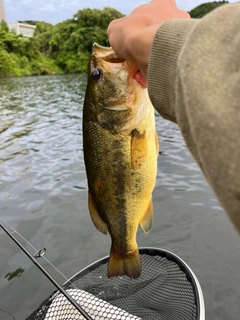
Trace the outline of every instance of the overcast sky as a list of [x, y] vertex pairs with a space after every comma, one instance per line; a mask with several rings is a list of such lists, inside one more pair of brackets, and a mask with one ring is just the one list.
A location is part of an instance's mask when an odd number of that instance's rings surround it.
[[[141, 4], [147, 3], [151, 1], [145, 0], [3, 0], [5, 9], [5, 13], [6, 19], [8, 23], [13, 22], [20, 20], [33, 20], [51, 22], [49, 23], [55, 24], [62, 21], [72, 17], [77, 11], [87, 7], [92, 8], [97, 8], [102, 9], [105, 7], [112, 7], [116, 9], [124, 14], [128, 14], [136, 7]], [[178, 8], [188, 11], [201, 4], [204, 2], [210, 2], [211, 0], [206, 1], [202, 0], [176, 0]], [[239, 2], [234, 0], [228, 2]]]

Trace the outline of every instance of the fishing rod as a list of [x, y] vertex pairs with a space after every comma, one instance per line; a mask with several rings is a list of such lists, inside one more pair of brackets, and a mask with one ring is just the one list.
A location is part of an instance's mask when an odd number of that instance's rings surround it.
[[87, 69], [85, 72], [80, 75], [80, 76], [76, 78], [66, 85], [67, 86], [68, 86], [77, 80], [84, 76], [87, 72]]
[[41, 257], [45, 254], [46, 250], [47, 249], [43, 248], [39, 250], [32, 256], [10, 232], [4, 227], [2, 223], [0, 223], [0, 226], [4, 231], [18, 246], [29, 258], [41, 271], [54, 285], [69, 301], [87, 320], [93, 320], [82, 308], [67, 292], [67, 291], [63, 289], [61, 285], [47, 272], [37, 260], [37, 258]]

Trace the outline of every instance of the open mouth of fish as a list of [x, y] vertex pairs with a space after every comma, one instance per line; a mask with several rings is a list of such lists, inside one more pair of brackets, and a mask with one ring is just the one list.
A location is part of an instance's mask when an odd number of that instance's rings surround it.
[[[133, 79], [135, 79], [137, 75], [141, 74], [141, 73], [136, 63], [130, 61], [120, 57], [113, 51], [111, 47], [108, 47], [102, 46], [94, 42], [93, 47], [93, 53], [98, 57], [107, 62], [111, 63], [111, 68], [112, 68], [111, 72], [114, 73], [114, 65], [112, 64], [117, 64], [122, 63], [123, 67], [127, 67], [129, 71], [129, 77]], [[120, 71], [117, 68], [115, 72], [116, 72]], [[136, 80], [137, 82], [141, 84], [141, 80], [140, 82]], [[140, 79], [140, 77], [137, 78]]]

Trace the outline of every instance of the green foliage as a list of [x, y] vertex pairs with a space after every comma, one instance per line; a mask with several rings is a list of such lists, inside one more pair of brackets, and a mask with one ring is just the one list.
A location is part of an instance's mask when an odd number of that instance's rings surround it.
[[12, 73], [14, 71], [15, 63], [14, 59], [11, 56], [7, 51], [0, 47], [0, 75], [5, 76]]
[[208, 13], [214, 9], [224, 4], [228, 3], [228, 1], [222, 1], [218, 2], [214, 1], [215, 2], [210, 2], [202, 4], [191, 10], [189, 13], [192, 19], [193, 18], [201, 18]]
[[43, 22], [36, 22], [36, 28], [34, 32], [34, 36], [37, 36], [46, 32], [51, 32], [54, 27], [52, 24], [42, 21]]
[[87, 62], [91, 53], [93, 43], [97, 42], [102, 45], [109, 46], [106, 30], [109, 23], [114, 19], [124, 17], [121, 13], [111, 8], [104, 8], [104, 10], [92, 9], [86, 9], [80, 10], [74, 15], [73, 19], [69, 19], [57, 24], [52, 31], [51, 37], [48, 42], [48, 46], [47, 50], [49, 55], [54, 58], [59, 66], [66, 72], [75, 72], [84, 71], [86, 68]]
[[1, 36], [4, 32], [8, 32], [9, 30], [7, 23], [3, 20], [1, 20], [0, 23], [0, 30], [1, 34], [0, 32]]
[[19, 22], [37, 25], [32, 38], [23, 39], [21, 35], [17, 35], [9, 32], [7, 24], [4, 21], [0, 22], [0, 76], [13, 75], [21, 76], [22, 75], [32, 75], [58, 73], [72, 73], [85, 71], [91, 52], [93, 43], [96, 42], [104, 46], [109, 46], [106, 30], [111, 21], [124, 16], [113, 8], [104, 8], [103, 10], [93, 9], [86, 9], [80, 10], [70, 19], [64, 21], [54, 26], [48, 23], [29, 20]]
[[[93, 43], [96, 42], [104, 46], [109, 46], [106, 30], [110, 22], [115, 19], [123, 17], [123, 14], [112, 8], [107, 7], [102, 10], [86, 8], [77, 12], [72, 18], [59, 23], [54, 26], [48, 23], [30, 20], [18, 22], [36, 25], [36, 29], [32, 38], [24, 39], [21, 35], [17, 35], [9, 32], [8, 26], [5, 21], [0, 21], [0, 76], [17, 75], [15, 76], [48, 74], [57, 73], [72, 73], [85, 71], [91, 52]], [[195, 8], [189, 12], [192, 18], [200, 18], [217, 7], [229, 1], [223, 1], [217, 2], [213, 2], [205, 3]]]

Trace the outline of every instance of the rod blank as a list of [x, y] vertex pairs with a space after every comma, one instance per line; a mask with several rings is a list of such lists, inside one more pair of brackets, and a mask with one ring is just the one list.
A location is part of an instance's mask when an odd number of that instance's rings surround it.
[[93, 320], [82, 308], [72, 297], [68, 294], [56, 280], [45, 270], [37, 260], [37, 259], [30, 254], [21, 244], [1, 223], [0, 222], [1, 229], [2, 228], [5, 232], [18, 246], [29, 258], [41, 271], [54, 285], [69, 301], [87, 320]]

